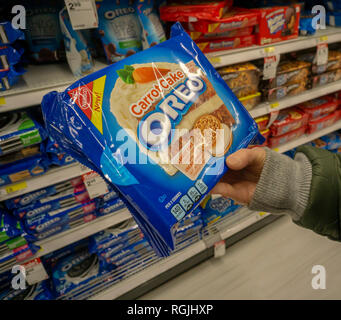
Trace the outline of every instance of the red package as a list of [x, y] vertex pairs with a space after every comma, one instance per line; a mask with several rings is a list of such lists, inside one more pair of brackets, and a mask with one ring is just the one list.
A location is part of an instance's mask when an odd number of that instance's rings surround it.
[[313, 120], [309, 121], [308, 126], [308, 133], [310, 134], [323, 129], [332, 125], [333, 125], [339, 116], [339, 112], [335, 112], [328, 115], [321, 116]]
[[280, 112], [277, 118], [270, 127], [272, 136], [279, 136], [287, 133], [297, 129], [307, 124], [309, 118], [307, 113], [296, 107], [292, 108], [287, 109], [280, 111]]
[[298, 129], [287, 133], [280, 136], [274, 137], [270, 137], [269, 140], [269, 144], [268, 144], [270, 148], [274, 148], [284, 144], [290, 141], [294, 140], [298, 138], [304, 134], [307, 128], [307, 126], [304, 126]]
[[195, 22], [184, 23], [183, 25], [185, 29], [192, 32], [211, 33], [221, 33], [237, 29], [256, 26], [259, 21], [259, 11], [254, 9], [232, 8], [232, 10], [228, 11], [224, 15], [221, 19], [215, 19], [210, 21], [206, 20]]
[[232, 38], [227, 38], [215, 40], [205, 41], [201, 42], [201, 41], [196, 42], [201, 51], [205, 53], [227, 50], [245, 47], [248, 47], [256, 44], [256, 40], [254, 35], [249, 35], [251, 36], [236, 37]]
[[232, 7], [233, 0], [210, 1], [208, 0], [197, 0], [195, 1], [180, 1], [178, 2], [174, 1], [171, 3], [160, 7], [160, 18], [164, 21], [178, 21], [183, 22], [196, 21], [199, 19], [208, 20], [221, 18], [227, 10]]
[[286, 40], [297, 38], [299, 33], [300, 5], [294, 4], [292, 6], [288, 6], [267, 8], [258, 9], [260, 13], [260, 17], [258, 33], [257, 41], [259, 45], [264, 45], [281, 41]]
[[260, 132], [261, 131], [265, 131], [267, 130], [267, 126], [269, 121], [269, 115], [264, 115], [266, 116], [262, 116], [254, 119], [258, 126]]
[[298, 107], [302, 109], [303, 111], [309, 115], [309, 120], [315, 119], [321, 116], [322, 115], [328, 114], [333, 112], [337, 109], [338, 105], [338, 102], [336, 98], [332, 95], [327, 95], [329, 96], [326, 96], [311, 100], [301, 104]]
[[228, 31], [222, 33], [218, 33], [212, 32], [214, 33], [209, 33], [195, 32], [187, 31], [191, 38], [195, 41], [206, 41], [224, 38], [238, 37], [251, 35], [253, 32], [253, 27], [247, 27], [245, 28], [241, 28]]

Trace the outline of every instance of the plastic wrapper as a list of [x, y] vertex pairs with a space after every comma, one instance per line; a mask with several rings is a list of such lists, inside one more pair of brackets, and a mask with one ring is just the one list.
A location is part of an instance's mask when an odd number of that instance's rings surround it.
[[286, 110], [281, 110], [276, 120], [272, 123], [271, 128], [270, 126], [272, 136], [278, 136], [282, 135], [306, 125], [308, 121], [309, 118], [307, 114], [303, 111], [298, 108], [294, 107], [295, 108], [284, 109]]
[[21, 149], [42, 142], [46, 137], [46, 132], [38, 122], [37, 122], [26, 113], [22, 112], [23, 113], [6, 113], [1, 115], [0, 120], [0, 155], [8, 154]]
[[249, 111], [251, 110], [261, 102], [261, 92], [258, 92], [256, 93], [245, 97], [239, 98], [240, 101], [247, 110]]
[[0, 70], [0, 91], [3, 91], [11, 89], [15, 84], [17, 84], [21, 77], [26, 71], [22, 67], [18, 67], [18, 65], [14, 66], [13, 66], [6, 70]]
[[307, 126], [304, 126], [300, 128], [282, 135], [274, 137], [270, 137], [269, 140], [269, 147], [271, 148], [275, 148], [293, 140], [297, 139], [303, 135], [306, 131], [307, 130]]
[[48, 170], [50, 163], [46, 155], [36, 155], [31, 157], [20, 160], [3, 165], [0, 165], [0, 186], [9, 184], [17, 182], [28, 179], [32, 177], [38, 176], [44, 174]]
[[97, 2], [97, 7], [99, 22], [99, 34], [104, 47], [105, 54], [108, 62], [113, 63], [123, 59], [142, 50], [141, 28], [136, 11], [134, 8], [133, 1], [129, 0], [123, 0], [117, 1], [105, 0]]
[[229, 87], [235, 94], [239, 98], [254, 94], [258, 92], [258, 89], [260, 77], [260, 70], [256, 66], [251, 63], [243, 63], [229, 66], [218, 69], [218, 71], [221, 76], [225, 81]]
[[313, 25], [313, 20], [314, 16], [311, 12], [307, 11], [303, 11], [305, 12], [301, 12], [299, 27], [299, 31], [301, 36], [313, 35], [316, 33], [316, 29]]
[[66, 58], [70, 68], [72, 72], [76, 77], [80, 77], [93, 72], [93, 66], [91, 54], [86, 41], [83, 35], [81, 30], [73, 30], [69, 16], [66, 7], [60, 11], [59, 16], [60, 27], [63, 35], [65, 49], [66, 51]]
[[64, 192], [71, 189], [72, 190], [83, 183], [81, 176], [73, 179], [50, 186], [22, 195], [6, 200], [5, 203], [6, 207], [11, 210], [12, 209], [18, 208], [32, 204], [43, 199], [44, 198]]
[[306, 113], [309, 115], [309, 119], [314, 119], [326, 114], [332, 113], [336, 110], [338, 106], [338, 102], [336, 98], [332, 95], [322, 97], [318, 98], [305, 102], [297, 106], [300, 108]]
[[321, 137], [312, 141], [312, 145], [319, 148], [327, 150], [333, 150], [341, 148], [341, 136], [340, 132], [335, 132]]
[[12, 22], [10, 21], [6, 21], [4, 22], [0, 22], [0, 45], [6, 45], [14, 43], [17, 40], [24, 40], [25, 36], [22, 30], [13, 28]]
[[311, 63], [303, 61], [284, 61], [279, 64], [277, 70], [276, 77], [267, 81], [266, 83], [269, 88], [275, 88], [283, 86], [287, 86], [294, 83], [307, 82], [310, 72]]
[[191, 32], [200, 32], [204, 34], [209, 33], [221, 33], [226, 32], [237, 29], [249, 27], [253, 27], [257, 25], [259, 21], [259, 12], [256, 10], [251, 10], [239, 8], [233, 8], [224, 14], [221, 19], [207, 20], [202, 20], [195, 22], [182, 23], [185, 29]]
[[21, 58], [22, 55], [24, 50], [22, 49], [18, 49], [18, 50], [10, 46], [6, 45], [2, 45], [1, 47], [0, 45], [0, 70], [6, 70], [20, 62]]
[[90, 201], [88, 193], [86, 190], [84, 185], [81, 185], [74, 188], [75, 189], [71, 188], [65, 191], [58, 193], [55, 195], [46, 197], [39, 200], [31, 204], [17, 208], [12, 211], [15, 216], [19, 218], [23, 218], [26, 214], [30, 218], [34, 217], [41, 214], [59, 209], [65, 208], [70, 206], [88, 202]]
[[224, 38], [212, 40], [207, 41], [207, 40], [200, 41], [196, 41], [196, 42], [198, 46], [202, 51], [202, 52], [207, 53], [225, 50], [235, 49], [239, 48], [248, 47], [256, 44], [254, 35], [250, 35], [248, 36], [244, 36], [229, 38]]
[[205, 33], [193, 31], [190, 31], [186, 30], [187, 32], [190, 36], [192, 40], [197, 41], [206, 41], [224, 38], [240, 37], [244, 36], [248, 36], [252, 34], [254, 28], [252, 27], [244, 27], [246, 28], [241, 28], [228, 31], [219, 33], [213, 32], [209, 33]]
[[45, 145], [45, 150], [43, 150], [47, 153], [52, 164], [59, 165], [59, 166], [66, 165], [76, 162], [76, 160], [71, 156], [65, 153], [54, 140], [50, 137], [47, 138]]
[[13, 238], [20, 236], [22, 233], [22, 231], [19, 224], [17, 220], [6, 211], [1, 209], [0, 214], [0, 243], [2, 243], [7, 240]]
[[273, 7], [267, 8], [257, 9], [260, 14], [260, 18], [258, 30], [258, 37], [257, 37], [259, 45], [265, 45], [282, 41], [297, 38], [299, 33], [300, 5], [296, 4], [291, 5], [293, 6]]
[[332, 125], [337, 121], [339, 115], [337, 112], [333, 112], [333, 113], [326, 115], [321, 116], [315, 119], [309, 121], [308, 126], [308, 133], [310, 134], [323, 129]]
[[309, 83], [308, 79], [304, 80], [300, 81], [302, 82], [294, 83], [274, 88], [269, 89], [264, 91], [264, 96], [266, 100], [270, 102], [278, 100], [288, 96], [291, 96], [299, 94], [307, 90], [308, 83]]
[[319, 86], [328, 84], [341, 79], [341, 69], [339, 69], [332, 71], [323, 73], [319, 75], [314, 76], [312, 79], [312, 88], [317, 87]]
[[[52, 92], [44, 97], [42, 107], [46, 124], [50, 134], [63, 149], [82, 163], [99, 172], [118, 189], [140, 227], [156, 251], [161, 255], [167, 255], [174, 249], [173, 226], [194, 210], [227, 170], [225, 163], [226, 156], [244, 147], [256, 139], [260, 138], [257, 125], [199, 49], [179, 24], [175, 24], [171, 39], [97, 72], [75, 83], [63, 93]], [[128, 145], [136, 151], [123, 159], [124, 150]], [[217, 133], [211, 143], [206, 131]], [[120, 142], [120, 135], [125, 136], [127, 145]], [[217, 127], [223, 130], [217, 131]]]
[[58, 14], [62, 7], [62, 2], [54, 0], [48, 2], [41, 0], [30, 0], [24, 4], [30, 9], [26, 17], [26, 25], [25, 34], [30, 50], [30, 55], [32, 60], [37, 63], [45, 63], [54, 62], [62, 60], [65, 60], [65, 55], [63, 38], [60, 27]]
[[142, 29], [142, 36], [141, 34], [143, 49], [146, 49], [150, 47], [160, 43], [166, 40], [166, 36], [162, 25], [155, 9], [154, 4], [154, 0], [138, 0], [134, 2], [136, 10]]
[[168, 4], [164, 5], [160, 7], [160, 16], [163, 21], [178, 21], [185, 22], [199, 20], [205, 20], [220, 19], [226, 11], [228, 11], [234, 2], [231, 0], [211, 1], [207, 0], [199, 0], [195, 1], [173, 1]]

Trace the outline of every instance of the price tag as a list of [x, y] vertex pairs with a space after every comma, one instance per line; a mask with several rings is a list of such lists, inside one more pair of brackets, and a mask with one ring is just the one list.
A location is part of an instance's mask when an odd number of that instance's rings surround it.
[[316, 59], [316, 63], [318, 66], [322, 65], [326, 65], [328, 62], [328, 43], [325, 41], [321, 40], [324, 37], [321, 37], [320, 41], [319, 40], [317, 46]]
[[6, 103], [5, 97], [0, 97], [0, 105], [5, 105]]
[[92, 171], [92, 172], [82, 175], [82, 178], [85, 186], [89, 195], [90, 199], [93, 199], [100, 196], [105, 194], [109, 192], [108, 187], [106, 183], [96, 172]]
[[70, 19], [72, 26], [74, 30], [97, 28], [98, 26], [98, 17], [96, 8], [94, 0], [64, 0]]
[[22, 182], [20, 183], [19, 183], [6, 187], [6, 190], [7, 194], [13, 193], [27, 188], [27, 184], [26, 182]]
[[214, 246], [214, 257], [217, 258], [224, 256], [226, 252], [225, 240], [221, 240], [221, 241], [215, 243]]
[[40, 282], [49, 278], [49, 277], [40, 259], [41, 258], [37, 258], [21, 265], [25, 268], [26, 278], [26, 280], [29, 285], [32, 285], [36, 283]]
[[270, 112], [270, 116], [269, 121], [266, 128], [269, 129], [270, 127], [277, 118], [279, 114], [279, 110], [275, 110], [277, 111], [272, 111]]
[[278, 55], [271, 55], [273, 56], [268, 56], [264, 58], [263, 78], [263, 80], [267, 80], [275, 78], [277, 73], [277, 68], [280, 58], [280, 56]]

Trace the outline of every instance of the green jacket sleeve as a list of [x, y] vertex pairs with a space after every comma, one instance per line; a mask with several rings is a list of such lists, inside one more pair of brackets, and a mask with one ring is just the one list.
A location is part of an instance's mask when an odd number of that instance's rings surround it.
[[297, 148], [297, 152], [302, 152], [310, 160], [312, 167], [312, 177], [310, 193], [308, 203], [302, 216], [295, 223], [305, 228], [310, 229], [319, 234], [327, 237], [333, 240], [341, 241], [341, 214], [340, 199], [341, 193], [341, 157], [338, 155], [325, 150], [307, 146]]

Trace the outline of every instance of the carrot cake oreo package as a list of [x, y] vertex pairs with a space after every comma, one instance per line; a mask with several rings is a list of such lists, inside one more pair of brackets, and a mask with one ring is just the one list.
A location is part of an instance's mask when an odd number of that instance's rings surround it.
[[179, 222], [187, 215], [193, 212], [226, 171], [225, 158], [230, 154], [253, 143], [262, 143], [263, 139], [258, 132], [257, 125], [217, 72], [178, 22], [173, 26], [171, 39], [127, 58], [83, 78], [68, 87], [64, 93], [51, 92], [43, 98], [42, 105], [45, 122], [51, 136], [66, 152], [82, 163], [101, 174], [113, 184], [123, 199], [150, 243], [159, 255], [166, 256], [174, 249], [174, 235]]

